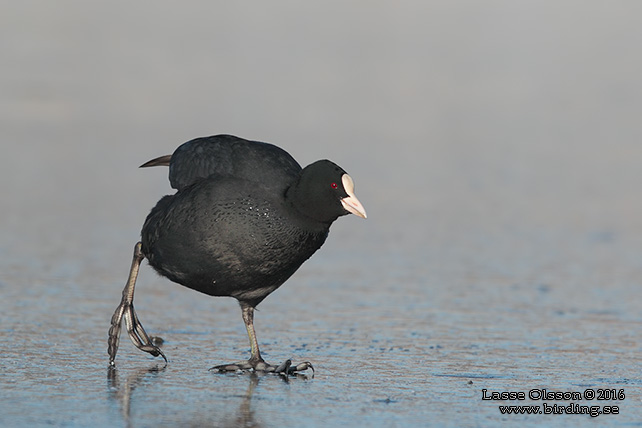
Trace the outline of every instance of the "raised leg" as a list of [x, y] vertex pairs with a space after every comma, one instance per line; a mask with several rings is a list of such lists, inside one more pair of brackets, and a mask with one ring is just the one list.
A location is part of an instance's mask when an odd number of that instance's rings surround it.
[[247, 331], [251, 348], [251, 356], [247, 362], [240, 362], [215, 366], [209, 370], [216, 370], [220, 372], [225, 372], [241, 370], [248, 370], [270, 372], [284, 374], [293, 374], [300, 371], [304, 371], [310, 368], [314, 373], [314, 368], [310, 362], [304, 362], [292, 367], [292, 360], [287, 360], [278, 366], [271, 365], [265, 362], [261, 356], [253, 322], [254, 316], [254, 307], [242, 302], [241, 303], [242, 315]]
[[114, 366], [114, 361], [118, 350], [122, 319], [124, 318], [129, 337], [137, 348], [154, 356], [161, 356], [167, 363], [167, 359], [159, 347], [153, 344], [150, 338], [145, 331], [135, 312], [133, 304], [134, 290], [140, 264], [144, 258], [141, 241], [135, 245], [132, 263], [128, 280], [123, 290], [121, 302], [115, 311], [112, 317], [108, 341], [108, 352], [110, 359], [110, 365]]

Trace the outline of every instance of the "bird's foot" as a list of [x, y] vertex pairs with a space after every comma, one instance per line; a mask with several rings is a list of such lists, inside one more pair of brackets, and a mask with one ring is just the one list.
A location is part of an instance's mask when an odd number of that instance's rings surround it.
[[110, 365], [113, 366], [118, 346], [121, 327], [121, 320], [124, 319], [127, 329], [128, 335], [136, 347], [142, 351], [150, 353], [153, 357], [161, 356], [167, 364], [168, 360], [157, 344], [162, 343], [162, 339], [154, 337], [150, 337], [145, 331], [137, 316], [132, 303], [123, 301], [118, 307], [112, 317], [112, 323], [109, 331], [108, 350], [110, 358]]
[[212, 371], [225, 372], [244, 371], [248, 371], [272, 373], [288, 375], [296, 374], [311, 368], [314, 375], [314, 368], [310, 362], [303, 362], [296, 365], [292, 365], [292, 361], [289, 359], [277, 366], [269, 364], [262, 360], [256, 361], [252, 361], [251, 359], [245, 362], [240, 362], [215, 366], [210, 369]]

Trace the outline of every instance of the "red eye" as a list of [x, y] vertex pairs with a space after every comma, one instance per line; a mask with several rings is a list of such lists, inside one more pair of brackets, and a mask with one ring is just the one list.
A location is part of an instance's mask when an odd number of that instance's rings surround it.
[[331, 182], [331, 186], [333, 189], [337, 189], [338, 185], [337, 187], [337, 183], [333, 182], [332, 184]]

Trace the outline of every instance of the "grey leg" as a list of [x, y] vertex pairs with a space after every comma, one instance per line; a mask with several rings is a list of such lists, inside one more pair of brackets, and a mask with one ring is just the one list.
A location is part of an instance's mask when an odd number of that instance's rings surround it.
[[122, 298], [112, 317], [108, 341], [108, 351], [110, 359], [110, 365], [115, 365], [114, 361], [118, 350], [122, 319], [124, 318], [129, 337], [137, 348], [154, 356], [161, 356], [167, 363], [167, 359], [159, 347], [155, 346], [145, 331], [135, 312], [133, 304], [134, 290], [140, 264], [144, 258], [141, 248], [142, 244], [139, 242], [135, 245], [132, 263], [128, 280], [122, 293]]
[[242, 315], [247, 331], [251, 348], [251, 356], [247, 362], [240, 362], [216, 366], [210, 369], [221, 372], [225, 372], [241, 370], [248, 370], [268, 372], [283, 374], [293, 374], [299, 371], [304, 371], [310, 368], [314, 371], [313, 365], [309, 362], [306, 362], [293, 366], [291, 360], [287, 360], [278, 366], [271, 365], [265, 362], [261, 356], [253, 322], [254, 316], [254, 307], [241, 302]]

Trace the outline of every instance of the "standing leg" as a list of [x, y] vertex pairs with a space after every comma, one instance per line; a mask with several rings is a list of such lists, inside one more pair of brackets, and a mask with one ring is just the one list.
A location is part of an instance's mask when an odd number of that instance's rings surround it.
[[112, 316], [108, 342], [108, 352], [110, 359], [110, 365], [114, 366], [114, 362], [118, 348], [121, 328], [121, 323], [124, 316], [129, 337], [137, 348], [154, 356], [162, 356], [166, 363], [167, 359], [159, 348], [153, 344], [136, 315], [133, 304], [134, 290], [140, 264], [144, 258], [141, 248], [142, 244], [139, 242], [135, 245], [132, 263], [128, 280], [122, 294], [121, 302]]
[[264, 361], [261, 356], [257, 339], [253, 323], [254, 315], [254, 308], [250, 306], [245, 304], [241, 304], [242, 310], [242, 317], [245, 324], [248, 335], [250, 341], [251, 351], [251, 356], [248, 362], [262, 362]]
[[249, 339], [251, 348], [251, 355], [248, 361], [216, 366], [209, 370], [216, 370], [220, 372], [234, 371], [239, 370], [249, 370], [278, 373], [283, 374], [291, 374], [311, 368], [314, 371], [311, 363], [307, 362], [301, 363], [296, 366], [292, 366], [291, 360], [287, 360], [278, 366], [271, 365], [265, 362], [261, 356], [253, 322], [254, 318], [254, 307], [240, 301], [243, 320], [245, 324]]
[[248, 364], [256, 370], [265, 371], [270, 367], [263, 359], [261, 356], [253, 322], [254, 318], [254, 307], [241, 302], [242, 317], [245, 324], [249, 339], [251, 348], [251, 355]]

